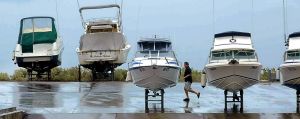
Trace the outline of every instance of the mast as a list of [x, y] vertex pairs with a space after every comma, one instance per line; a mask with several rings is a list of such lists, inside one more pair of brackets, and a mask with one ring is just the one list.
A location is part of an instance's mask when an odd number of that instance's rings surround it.
[[282, 6], [283, 10], [283, 27], [284, 35], [283, 33], [285, 45], [286, 46], [290, 45], [289, 44], [289, 42], [287, 38], [287, 7], [286, 9], [287, 5], [286, 7], [286, 1], [285, 0], [281, 1], [283, 2], [283, 8]]

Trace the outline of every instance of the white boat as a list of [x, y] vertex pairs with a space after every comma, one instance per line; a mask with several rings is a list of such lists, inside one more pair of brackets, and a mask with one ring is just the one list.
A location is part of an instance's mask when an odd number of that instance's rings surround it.
[[251, 40], [251, 34], [249, 33], [230, 31], [232, 32], [227, 32], [216, 34], [215, 35], [214, 43], [209, 57], [209, 61], [205, 68], [206, 77], [209, 84], [216, 87], [226, 91], [235, 92], [241, 91], [259, 82], [261, 71], [261, 65], [258, 60], [256, 53]]
[[32, 80], [33, 71], [37, 72], [38, 77], [42, 75], [43, 73], [47, 73], [48, 79], [49, 81], [50, 77], [51, 69], [57, 66], [61, 65], [61, 57], [63, 49], [63, 43], [57, 32], [55, 24], [55, 19], [51, 17], [30, 17], [26, 18], [23, 18], [20, 23], [20, 32], [18, 41], [15, 49], [13, 52], [13, 61], [20, 67], [26, 68], [28, 73], [28, 78]]
[[177, 84], [179, 77], [180, 73], [180, 69], [181, 69], [178, 62], [173, 50], [172, 49], [172, 45], [170, 40], [165, 38], [143, 38], [137, 43], [138, 45], [138, 50], [136, 53], [135, 57], [131, 63], [130, 62], [129, 71], [135, 85], [155, 92], [155, 91], [162, 90], [166, 88], [175, 86]]
[[[110, 5], [94, 6], [89, 6], [80, 8], [80, 12], [85, 31], [85, 34], [81, 36], [79, 49], [77, 47], [77, 52], [79, 60], [80, 65], [84, 67], [92, 70], [93, 76], [93, 80], [97, 78], [97, 74], [107, 75], [110, 71], [113, 77], [114, 68], [119, 66], [126, 62], [128, 53], [131, 46], [127, 42], [122, 30], [122, 26], [121, 11], [120, 6], [115, 4]], [[83, 18], [83, 11], [87, 10], [96, 9], [104, 9], [107, 8], [118, 8], [118, 13], [116, 18], [101, 18], [97, 19], [87, 20]]]
[[300, 32], [295, 32], [297, 33], [290, 34], [288, 40], [287, 49], [284, 55], [284, 62], [280, 67], [281, 79], [281, 83], [286, 86], [298, 90], [296, 91], [300, 91]]

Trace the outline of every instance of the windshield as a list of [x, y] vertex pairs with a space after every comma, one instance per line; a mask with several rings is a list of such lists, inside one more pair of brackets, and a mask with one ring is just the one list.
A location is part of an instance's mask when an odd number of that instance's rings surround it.
[[160, 51], [166, 51], [171, 50], [171, 43], [167, 42], [142, 42], [140, 43], [139, 44], [139, 49], [142, 51], [149, 51], [153, 50]]
[[52, 19], [50, 18], [36, 18], [32, 19], [27, 19], [23, 20], [23, 24], [22, 22], [23, 26], [22, 32], [23, 34], [25, 33], [40, 32], [51, 32], [52, 30]]
[[227, 51], [212, 51], [211, 56], [211, 60], [222, 60], [237, 59], [256, 59], [255, 51], [253, 50], [229, 50]]
[[135, 57], [139, 57], [150, 58], [167, 57], [175, 58], [175, 55], [173, 51], [139, 51], [137, 52]]
[[296, 60], [300, 59], [300, 51], [287, 51], [286, 54], [286, 59], [289, 60]]

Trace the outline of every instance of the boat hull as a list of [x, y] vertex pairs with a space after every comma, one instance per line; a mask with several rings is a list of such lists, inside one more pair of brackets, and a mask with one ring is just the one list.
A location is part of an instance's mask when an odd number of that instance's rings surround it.
[[282, 64], [280, 68], [281, 83], [286, 86], [292, 88], [296, 90], [300, 90], [300, 63], [288, 63], [286, 64]]
[[34, 44], [33, 47], [33, 52], [31, 53], [23, 53], [22, 50], [22, 46], [19, 44], [18, 43], [13, 53], [13, 59], [14, 63], [21, 67], [31, 70], [39, 72], [44, 72], [48, 71], [53, 68], [61, 65], [62, 60], [62, 54], [64, 47], [61, 39], [57, 39], [55, 43], [51, 44]]
[[85, 65], [94, 64], [96, 62], [107, 62], [113, 64], [122, 64], [126, 62], [128, 53], [129, 53], [130, 47], [128, 47], [128, 48], [120, 50], [113, 50], [93, 51], [87, 51], [83, 52], [79, 51], [77, 53], [80, 65]]
[[126, 62], [127, 60], [127, 56], [131, 47], [129, 44], [127, 44], [125, 36], [121, 33], [117, 32], [98, 32], [96, 33], [92, 33], [84, 34], [81, 38], [80, 42], [80, 46], [81, 47], [77, 48], [77, 53], [80, 65], [84, 66], [86, 65], [90, 65], [95, 63], [105, 64], [103, 63], [114, 64], [122, 64]]
[[176, 86], [177, 83], [179, 78], [180, 73], [180, 69], [179, 67], [167, 66], [162, 66], [153, 65], [149, 66], [145, 66], [130, 68], [129, 70], [131, 74], [134, 84], [138, 86], [139, 87], [145, 88], [150, 90], [155, 91], [166, 88]]
[[258, 62], [253, 64], [233, 64], [235, 65], [227, 64], [218, 64], [216, 65], [208, 64], [205, 69], [206, 73], [206, 78], [208, 79], [208, 83], [211, 85], [221, 89], [226, 90], [233, 92], [239, 91], [247, 88], [257, 83], [258, 83], [260, 76], [261, 66]]

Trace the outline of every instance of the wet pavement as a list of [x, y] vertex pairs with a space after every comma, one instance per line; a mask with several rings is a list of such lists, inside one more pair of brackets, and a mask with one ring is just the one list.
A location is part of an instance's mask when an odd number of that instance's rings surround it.
[[[290, 114], [292, 113], [296, 113], [296, 91], [292, 89], [282, 86], [278, 83], [261, 83], [244, 90], [244, 110], [243, 114], [236, 113], [231, 109], [232, 105], [229, 105], [229, 112], [224, 113], [224, 93], [222, 90], [209, 86], [202, 88], [199, 83], [194, 83], [192, 86], [193, 88], [201, 91], [201, 96], [198, 100], [195, 94], [190, 94], [191, 100], [188, 104], [181, 99], [185, 98], [183, 90], [184, 83], [179, 83], [176, 87], [170, 88], [165, 90], [165, 114], [160, 114], [159, 104], [149, 104], [151, 114], [145, 114], [144, 103], [144, 89], [135, 86], [130, 82], [107, 82], [89, 83], [85, 82], [80, 83], [76, 82], [0, 82], [0, 108], [12, 107], [16, 107], [21, 110], [23, 110], [30, 114], [29, 117], [36, 119], [46, 119], [57, 118], [72, 119], [76, 118], [95, 119], [101, 118], [110, 119], [134, 118], [141, 119], [154, 119], [179, 117], [186, 118], [250, 118], [263, 118], [267, 117], [276, 118], [298, 118], [299, 114]], [[181, 114], [183, 113], [195, 113], [193, 114]]]

